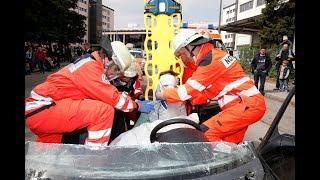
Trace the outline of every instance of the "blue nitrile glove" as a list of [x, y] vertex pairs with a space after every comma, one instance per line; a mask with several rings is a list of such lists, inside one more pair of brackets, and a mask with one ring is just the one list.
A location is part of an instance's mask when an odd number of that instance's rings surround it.
[[153, 110], [155, 110], [154, 107], [154, 106], [151, 101], [146, 100], [144, 101], [139, 101], [138, 99], [137, 103], [139, 107], [138, 110], [139, 111], [143, 113], [149, 113]]
[[145, 100], [145, 97], [142, 95], [141, 94], [138, 98], [138, 100], [143, 101]]

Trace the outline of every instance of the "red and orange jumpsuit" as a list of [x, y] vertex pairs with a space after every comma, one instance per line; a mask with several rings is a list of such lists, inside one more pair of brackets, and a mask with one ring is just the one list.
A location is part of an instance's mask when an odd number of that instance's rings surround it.
[[104, 67], [101, 58], [96, 50], [91, 55], [78, 60], [74, 63], [72, 63], [55, 73], [49, 76], [44, 83], [37, 85], [31, 92], [31, 96], [26, 99], [26, 114], [36, 110], [45, 105], [56, 104], [27, 118], [26, 123], [30, 130], [37, 135], [37, 142], [57, 143], [61, 143], [62, 134], [87, 127], [88, 133], [88, 137], [85, 144], [96, 145], [106, 145], [110, 137], [114, 114], [114, 108], [127, 112], [131, 111], [138, 106], [126, 93], [117, 91], [115, 87], [109, 83], [104, 73]]
[[132, 97], [135, 99], [138, 99], [142, 94], [143, 96], [143, 90], [141, 86], [141, 83], [139, 79], [136, 79], [135, 83], [133, 85], [133, 91], [129, 93], [131, 96]]
[[205, 104], [211, 100], [217, 100], [222, 111], [218, 114], [212, 117], [203, 123], [209, 129], [205, 132], [205, 136], [211, 141], [217, 141], [221, 140], [231, 142], [238, 143], [242, 141], [245, 133], [249, 125], [257, 121], [262, 118], [266, 110], [266, 107], [264, 98], [256, 88], [252, 80], [248, 77], [247, 77], [238, 60], [218, 48], [214, 48], [212, 44], [206, 43], [201, 46], [200, 51], [196, 58], [195, 64], [197, 67], [185, 84], [173, 89], [166, 89], [163, 94], [169, 102], [173, 102], [190, 100], [193, 105]]

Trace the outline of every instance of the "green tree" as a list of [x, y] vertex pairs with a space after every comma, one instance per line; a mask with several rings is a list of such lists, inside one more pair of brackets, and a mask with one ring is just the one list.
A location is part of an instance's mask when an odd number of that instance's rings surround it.
[[279, 41], [281, 41], [283, 35], [288, 35], [289, 39], [293, 37], [295, 30], [295, 0], [289, 0], [288, 2], [284, 2], [284, 0], [266, 0], [266, 8], [263, 9], [261, 18], [257, 20], [257, 24], [261, 27], [261, 31], [259, 33], [260, 40], [262, 44], [271, 46], [275, 44], [279, 44]]
[[36, 42], [41, 43], [54, 42], [58, 42], [62, 44], [80, 42], [85, 34], [85, 16], [79, 14], [69, 9], [73, 8], [73, 9], [77, 7], [77, 0], [30, 0], [26, 2], [25, 9], [25, 14], [24, 18], [25, 26], [25, 37], [26, 41]]

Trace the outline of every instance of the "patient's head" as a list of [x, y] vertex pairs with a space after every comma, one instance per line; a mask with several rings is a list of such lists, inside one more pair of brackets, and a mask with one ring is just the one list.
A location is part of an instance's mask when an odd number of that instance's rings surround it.
[[159, 82], [159, 85], [163, 87], [175, 87], [179, 84], [178, 83], [176, 76], [177, 74], [171, 71], [167, 71], [160, 74]]
[[177, 74], [175, 72], [171, 71], [168, 71], [160, 73], [159, 83], [158, 84], [156, 92], [160, 92], [165, 88], [171, 87], [172, 88], [177, 87], [178, 83], [178, 79], [176, 78]]

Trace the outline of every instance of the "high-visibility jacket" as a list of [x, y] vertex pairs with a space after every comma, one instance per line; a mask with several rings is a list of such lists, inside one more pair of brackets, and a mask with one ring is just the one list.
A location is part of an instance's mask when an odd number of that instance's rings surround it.
[[192, 75], [184, 84], [175, 89], [168, 89], [164, 91], [164, 95], [169, 102], [173, 102], [184, 101], [190, 99], [193, 105], [204, 104], [211, 100], [218, 100], [219, 104], [222, 109], [226, 105], [240, 96], [252, 96], [259, 93], [251, 79], [247, 77], [238, 60], [227, 53], [217, 48], [213, 48], [213, 44], [207, 43], [200, 47], [201, 48], [195, 63], [197, 68]]
[[210, 129], [204, 134], [210, 141], [221, 140], [238, 143], [242, 140], [246, 130], [249, 125], [259, 120], [265, 112], [265, 102], [263, 97], [256, 87], [251, 79], [247, 77], [238, 60], [224, 51], [217, 48], [214, 48], [212, 44], [208, 43], [202, 45], [195, 61], [196, 69], [184, 84], [176, 88], [166, 89], [162, 92], [168, 102], [174, 102], [190, 100], [192, 105], [206, 104], [208, 101], [217, 100], [222, 111], [203, 123]]
[[31, 97], [27, 98], [26, 107], [26, 111], [27, 113], [44, 105], [48, 105], [53, 101], [69, 98], [76, 100], [81, 99], [90, 99], [99, 100], [110, 105], [115, 108], [125, 112], [131, 111], [137, 107], [137, 104], [124, 92], [119, 92], [107, 79], [104, 72], [104, 67], [97, 50], [90, 55], [81, 58], [75, 62], [70, 64], [57, 72], [50, 75], [44, 83], [40, 84], [33, 89], [31, 93]]
[[196, 65], [188, 61], [185, 65], [184, 70], [184, 72], [182, 78], [182, 82], [184, 85], [191, 76], [192, 76], [193, 72], [197, 69]]

